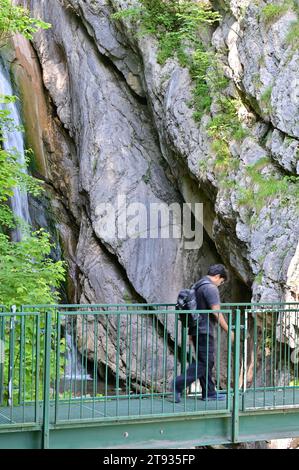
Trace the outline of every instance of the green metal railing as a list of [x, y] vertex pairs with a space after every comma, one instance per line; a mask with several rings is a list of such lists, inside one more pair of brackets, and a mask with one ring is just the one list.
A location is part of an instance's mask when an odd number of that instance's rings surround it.
[[[232, 441], [238, 441], [240, 415], [262, 410], [299, 408], [299, 396], [298, 355], [294, 354], [299, 345], [299, 303], [244, 304], [223, 304], [218, 312], [205, 311], [195, 312], [207, 317], [207, 335], [214, 333], [214, 358], [213, 379], [216, 389], [224, 393], [225, 400], [205, 401], [198, 383], [187, 387], [186, 369], [192, 364], [197, 374], [199, 349], [198, 332], [194, 344], [190, 345], [187, 327], [190, 311], [176, 311], [174, 304], [58, 305], [23, 306], [20, 312], [0, 312], [0, 339], [4, 347], [4, 360], [0, 362], [0, 428], [35, 425], [42, 430], [44, 448], [48, 447], [50, 427], [70, 423], [100, 422], [205, 415], [230, 415], [232, 419]], [[185, 390], [180, 403], [174, 403], [174, 393], [170, 389], [171, 381], [179, 375], [185, 377]], [[223, 331], [219, 322], [220, 312], [226, 317], [229, 332]], [[206, 359], [208, 363], [209, 350], [207, 342]], [[209, 376], [206, 368], [206, 382]], [[185, 322], [178, 317], [185, 317]]]
[[40, 402], [42, 399], [42, 393], [40, 389], [41, 380], [39, 378], [40, 371], [43, 366], [41, 362], [41, 345], [42, 341], [41, 328], [41, 318], [39, 312], [28, 312], [10, 313], [0, 312], [0, 332], [1, 350], [0, 373], [0, 422], [3, 426], [8, 423], [13, 425], [17, 422], [28, 423], [38, 423], [40, 418]]
[[262, 309], [250, 308], [245, 310], [244, 318], [243, 357], [242, 398], [242, 410], [292, 407], [298, 404], [299, 398], [298, 394], [299, 388], [298, 363], [299, 357], [297, 353], [299, 346], [299, 308], [272, 308], [268, 307]]

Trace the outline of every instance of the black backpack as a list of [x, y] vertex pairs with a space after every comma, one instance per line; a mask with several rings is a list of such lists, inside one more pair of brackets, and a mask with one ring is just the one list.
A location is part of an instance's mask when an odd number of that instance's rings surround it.
[[[178, 294], [176, 306], [176, 310], [197, 310], [196, 289], [204, 285], [209, 284], [209, 282], [205, 280], [206, 281], [200, 281], [195, 284], [189, 289], [182, 289]], [[182, 322], [184, 326], [190, 329], [194, 328], [200, 321], [202, 316], [200, 313], [192, 313], [188, 314], [180, 314], [179, 318]]]

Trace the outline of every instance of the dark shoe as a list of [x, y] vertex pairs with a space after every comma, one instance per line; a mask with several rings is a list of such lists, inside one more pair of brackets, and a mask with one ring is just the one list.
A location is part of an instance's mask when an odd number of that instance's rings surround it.
[[174, 403], [180, 403], [181, 401], [181, 393], [175, 390], [175, 381], [173, 380], [171, 384], [170, 391], [172, 392], [172, 396], [170, 397], [170, 401]]
[[222, 401], [226, 400], [226, 398], [225, 394], [220, 394], [219, 392], [214, 394], [213, 394], [206, 397], [202, 397], [202, 400], [205, 401]]

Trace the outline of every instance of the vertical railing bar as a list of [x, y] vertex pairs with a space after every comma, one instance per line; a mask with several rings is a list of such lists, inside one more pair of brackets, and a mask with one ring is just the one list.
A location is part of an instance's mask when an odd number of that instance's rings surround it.
[[[82, 340], [81, 361], [81, 370], [83, 373], [83, 354], [85, 338], [85, 321], [86, 317], [83, 315], [81, 315], [82, 319]], [[83, 375], [81, 375], [80, 384], [80, 419], [82, 419], [83, 415], [83, 396], [84, 392]], [[76, 344], [75, 353], [75, 384], [77, 381], [77, 374], [78, 354], [78, 349]], [[75, 336], [77, 339], [77, 334]]]
[[210, 313], [208, 313], [207, 316], [208, 316], [207, 323], [207, 330], [206, 343], [207, 341], [206, 350], [206, 367], [205, 376], [206, 374], [205, 382], [206, 386], [205, 399], [205, 411], [207, 410], [208, 394], [208, 383], [209, 363], [209, 355], [210, 343], [209, 339], [210, 331]]
[[128, 383], [129, 379], [127, 367], [128, 367], [128, 363], [127, 359], [129, 355], [129, 317], [127, 312], [126, 317], [126, 334], [125, 338], [126, 340], [125, 345], [126, 363], [126, 385], [125, 392], [128, 397], [129, 395], [129, 387]]
[[10, 418], [11, 422], [13, 421], [14, 391], [14, 360], [15, 338], [15, 318], [16, 318], [13, 314], [10, 318], [10, 323], [9, 356], [9, 360], [8, 383], [8, 402], [10, 409]]
[[187, 390], [187, 365], [188, 355], [187, 350], [188, 346], [187, 333], [188, 331], [187, 326], [189, 323], [189, 313], [188, 313], [184, 315], [186, 319], [185, 322], [185, 328], [183, 328], [184, 334], [184, 340], [182, 344], [183, 352], [183, 359], [182, 368], [184, 376], [184, 388], [182, 394], [184, 398], [184, 411], [186, 411]]
[[138, 391], [138, 366], [139, 348], [139, 336], [138, 332], [139, 326], [139, 318], [138, 314], [135, 314], [136, 318], [136, 363], [135, 376], [135, 380], [136, 394], [137, 396], [139, 392], [140, 394], [140, 387]]
[[23, 370], [22, 377], [21, 388], [22, 386], [22, 399], [23, 403], [22, 410], [22, 418], [23, 424], [25, 421], [25, 412], [26, 392], [26, 319], [27, 321], [26, 316], [22, 316], [21, 322], [22, 320], [21, 329], [22, 333], [20, 334], [24, 335], [24, 343], [23, 348], [24, 348], [22, 360], [20, 364], [21, 364]]
[[93, 385], [92, 383], [93, 389], [93, 402], [92, 417], [94, 420], [95, 414], [95, 407], [97, 391], [97, 357], [98, 345], [97, 341], [98, 335], [98, 325], [97, 316], [98, 315], [94, 314], [94, 336], [93, 340], [94, 348], [94, 352], [93, 373]]
[[[25, 339], [25, 347], [24, 364], [25, 376], [23, 382], [23, 396], [25, 401], [27, 401], [27, 397], [26, 380], [26, 327], [28, 319], [27, 315], [25, 315], [24, 317], [24, 321]], [[43, 378], [43, 372], [44, 368], [42, 366], [41, 377], [41, 381]], [[25, 420], [25, 416], [23, 415], [24, 416], [24, 420]], [[25, 414], [25, 410], [24, 408], [24, 412]]]
[[230, 411], [231, 407], [231, 378], [232, 356], [232, 312], [229, 312], [228, 320], [228, 324], [227, 345], [228, 354], [227, 361], [227, 398], [226, 402], [227, 410]]
[[[221, 335], [220, 322], [220, 318], [218, 314], [217, 323], [217, 343], [216, 362], [216, 393], [217, 391], [217, 394], [220, 389], [220, 359], [221, 339]], [[216, 400], [216, 410], [218, 410], [218, 400]]]
[[[71, 339], [70, 340], [71, 342], [70, 349], [68, 356], [70, 359], [70, 363], [69, 368], [70, 372], [69, 381], [68, 405], [68, 420], [70, 420], [71, 414], [71, 403], [73, 391], [73, 357], [72, 353], [73, 337], [73, 326], [74, 318], [72, 314], [70, 317], [70, 321], [69, 319], [67, 320], [68, 316], [66, 311], [65, 313], [65, 317], [66, 329], [68, 335], [69, 331], [67, 331], [67, 328], [70, 328], [70, 334]], [[76, 385], [75, 383], [74, 390], [74, 396], [76, 396]]]
[[165, 364], [167, 351], [166, 353], [167, 344], [166, 339], [166, 335], [167, 329], [166, 331], [166, 326], [165, 321], [166, 323], [166, 317], [164, 313], [163, 315], [163, 347], [162, 366], [162, 378], [163, 376], [162, 383], [162, 414], [164, 413], [165, 401], [164, 403], [165, 397], [165, 372], [166, 366]]
[[254, 312], [254, 396], [253, 403], [254, 409], [256, 406], [256, 388], [257, 370], [257, 346], [258, 348], [257, 339], [257, 312]]
[[159, 318], [157, 314], [156, 318], [156, 322], [155, 339], [156, 343], [155, 348], [156, 353], [155, 356], [155, 390], [159, 389], [158, 388], [158, 328]]
[[199, 349], [198, 351], [199, 345], [199, 318], [197, 315], [196, 320], [196, 327], [195, 346], [193, 341], [194, 335], [192, 338], [193, 346], [195, 350], [195, 411], [197, 411], [198, 403], [198, 395], [197, 391], [198, 381], [198, 361]]
[[143, 392], [142, 394], [143, 386], [142, 374], [143, 366], [143, 321], [144, 317], [145, 316], [141, 315], [141, 342], [140, 361], [140, 387], [139, 406], [139, 415], [141, 415], [142, 407], [142, 400]]
[[[288, 372], [288, 381], [287, 386], [291, 385], [290, 384], [291, 373], [290, 356], [290, 347], [289, 344], [287, 349], [288, 363], [288, 368], [287, 366]], [[289, 314], [287, 316], [289, 320], [289, 331], [291, 331], [291, 314], [289, 311]], [[293, 399], [293, 403], [294, 405], [294, 401]], [[291, 396], [290, 399], [291, 401]], [[284, 313], [286, 313], [285, 311]]]
[[275, 332], [274, 351], [274, 376], [273, 383], [274, 389], [273, 400], [273, 404], [275, 408], [276, 402], [277, 382], [277, 366], [276, 368], [277, 360], [277, 346], [276, 331], [278, 320], [278, 316], [279, 314], [276, 310], [275, 315]]
[[49, 432], [50, 396], [50, 372], [51, 350], [51, 339], [52, 317], [51, 312], [46, 312], [45, 333], [45, 341], [44, 364], [44, 380], [43, 415], [43, 421], [42, 444], [42, 449], [49, 449]]
[[244, 333], [243, 354], [243, 383], [242, 404], [242, 410], [245, 411], [246, 409], [246, 402], [247, 382], [247, 364], [248, 344], [247, 332], [248, 330], [248, 313], [247, 309], [245, 309], [244, 316], [244, 328], [243, 335]]
[[6, 317], [2, 316], [4, 317], [0, 317], [0, 339], [2, 342], [2, 346], [0, 346], [4, 349], [1, 351], [3, 361], [4, 362], [0, 361], [0, 406], [4, 405], [3, 404], [4, 398], [4, 379], [5, 371], [4, 367], [5, 363], [5, 329]]
[[[280, 319], [280, 333], [279, 337], [280, 339], [279, 346], [279, 379], [282, 380], [282, 340], [283, 336], [282, 329], [283, 325], [282, 324], [282, 318], [281, 318]], [[280, 312], [279, 315], [281, 317], [281, 314]]]
[[234, 443], [238, 442], [239, 438], [239, 376], [240, 354], [240, 310], [236, 308], [235, 323], [235, 348], [234, 361], [234, 391], [233, 412], [232, 435], [232, 442]]
[[60, 379], [60, 350], [61, 328], [61, 319], [60, 312], [58, 312], [57, 315], [55, 324], [55, 328], [56, 346], [56, 362], [55, 369], [56, 367], [55, 376], [56, 391], [55, 394], [55, 406], [54, 419], [55, 424], [57, 424], [58, 420], [59, 401]]
[[22, 416], [23, 424], [25, 421], [25, 404], [26, 398], [24, 394], [24, 384], [25, 380], [24, 369], [24, 359], [26, 355], [26, 351], [25, 349], [26, 345], [25, 330], [25, 317], [21, 316], [20, 320], [21, 324], [20, 331], [21, 338], [20, 345], [20, 358], [19, 391], [19, 404], [22, 404]]
[[175, 321], [175, 329], [174, 348], [174, 380], [176, 380], [178, 368], [178, 343], [179, 325], [178, 327], [179, 322], [179, 318], [178, 313], [174, 313]]
[[188, 321], [188, 314], [184, 313], [183, 315], [182, 313], [184, 320], [182, 321], [181, 336], [181, 375], [185, 377], [184, 384], [184, 388], [182, 392], [182, 394], [185, 400], [186, 390], [186, 377], [187, 357], [187, 339], [186, 337]]
[[86, 399], [88, 394], [87, 388], [88, 384], [87, 380], [88, 372], [88, 362], [87, 358], [88, 344], [88, 316], [86, 316], [86, 332], [85, 343], [85, 347], [82, 351], [82, 356], [84, 364], [84, 366], [82, 369], [82, 376], [84, 383], [84, 395]]
[[288, 332], [287, 325], [287, 319], [284, 324], [285, 332], [284, 351], [284, 379], [283, 384], [284, 382], [283, 389], [283, 405], [285, 405], [286, 397], [286, 372], [287, 374], [286, 365], [287, 347], [287, 340], [286, 342], [287, 334], [287, 330]]
[[117, 315], [117, 346], [116, 365], [116, 393], [117, 397], [116, 406], [116, 416], [119, 417], [119, 398], [120, 388], [119, 377], [120, 357], [120, 325], [121, 315]]
[[154, 356], [154, 351], [155, 331], [155, 324], [156, 314], [152, 314], [152, 332], [151, 351], [151, 414], [153, 414], [154, 400], [153, 401], [154, 387], [154, 375], [155, 371]]
[[[31, 379], [31, 401], [33, 401], [34, 382], [34, 365], [35, 364], [34, 357], [34, 349], [35, 343], [36, 337], [35, 339], [34, 333], [32, 338], [31, 357], [32, 372]], [[32, 331], [34, 331], [34, 319], [35, 317], [33, 315], [32, 322]]]
[[106, 346], [105, 366], [105, 390], [104, 413], [105, 418], [107, 415], [107, 404], [108, 396], [107, 398], [108, 392], [108, 344], [109, 324], [109, 316], [107, 315], [105, 316], [106, 322], [106, 342], [105, 340]]
[[267, 343], [266, 345], [267, 335], [267, 322], [266, 313], [263, 313], [262, 316], [263, 321], [262, 336], [262, 370], [263, 390], [263, 405], [265, 408], [266, 404], [266, 372], [267, 364], [266, 355], [266, 351]]
[[23, 392], [24, 371], [23, 367], [24, 357], [25, 340], [24, 321], [25, 317], [21, 315], [20, 320], [20, 358], [19, 379], [19, 404], [22, 404], [24, 399], [22, 392]]
[[[297, 396], [298, 394], [298, 389], [295, 389], [295, 387], [299, 386], [299, 380], [298, 376], [299, 370], [299, 340], [298, 336], [297, 334], [295, 345], [295, 351], [297, 351], [296, 355], [294, 358], [295, 366], [294, 370], [295, 368], [294, 386], [295, 384], [294, 390], [297, 390]], [[295, 314], [295, 322], [296, 330], [299, 331], [299, 311], [296, 311]]]
[[[273, 351], [274, 347], [274, 313], [272, 310], [271, 317], [271, 334], [270, 351], [271, 355], [270, 360], [270, 386], [275, 386], [274, 381], [273, 375], [274, 371]], [[272, 405], [273, 405], [275, 390], [274, 388], [274, 390]]]
[[168, 313], [165, 313], [165, 326], [166, 324], [165, 331], [166, 350], [165, 364], [164, 373], [164, 385], [163, 383], [164, 390], [163, 399], [165, 402], [165, 396], [167, 393], [167, 373], [168, 355], [168, 351], [169, 353], [168, 346], [168, 339], [167, 341], [168, 335], [168, 322], [169, 316], [168, 318]]
[[63, 398], [65, 401], [66, 397], [66, 389], [67, 381], [66, 377], [67, 363], [67, 347], [68, 349], [67, 340], [67, 333], [68, 335], [67, 328], [67, 317], [64, 313], [63, 317], [64, 321], [64, 335], [65, 345], [64, 349], [63, 366]]
[[38, 423], [39, 419], [40, 404], [39, 389], [39, 384], [40, 378], [39, 380], [40, 362], [40, 317], [39, 313], [36, 317], [36, 375], [35, 380], [36, 378], [35, 389], [35, 422]]
[[132, 351], [132, 311], [129, 315], [129, 361], [128, 380], [128, 388], [129, 386], [128, 395], [129, 396], [128, 403], [128, 416], [130, 416], [130, 412], [131, 396], [131, 371]]
[[145, 360], [145, 385], [147, 388], [148, 378], [148, 367], [147, 369], [148, 363], [148, 337], [149, 317], [147, 316], [146, 315], [145, 326], [146, 324], [145, 329]]

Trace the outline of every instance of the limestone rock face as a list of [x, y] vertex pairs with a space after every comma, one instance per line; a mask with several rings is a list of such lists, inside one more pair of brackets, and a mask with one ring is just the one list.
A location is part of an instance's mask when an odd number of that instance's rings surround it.
[[[44, 167], [42, 171], [53, 191], [53, 199], [66, 257], [70, 265], [75, 288], [73, 301], [105, 303], [130, 301], [173, 302], [180, 288], [191, 283], [213, 262], [225, 262], [231, 273], [231, 283], [223, 300], [247, 300], [250, 287], [253, 300], [270, 301], [296, 299], [298, 279], [298, 201], [275, 192], [265, 199], [259, 211], [240, 202], [240, 193], [258, 194], [258, 184], [251, 179], [247, 169], [264, 161], [259, 170], [266, 177], [281, 180], [286, 176], [298, 176], [299, 105], [298, 50], [286, 40], [292, 23], [298, 20], [297, 13], [290, 9], [268, 23], [263, 16], [264, 2], [251, 2], [247, 0], [216, 1], [211, 3], [223, 13], [222, 23], [207, 32], [205, 41], [220, 58], [230, 82], [225, 94], [240, 101], [240, 114], [247, 132], [242, 141], [229, 141], [230, 153], [238, 163], [230, 172], [229, 185], [222, 185], [214, 165], [216, 157], [207, 129], [209, 122], [217, 113], [217, 103], [213, 102], [210, 113], [203, 116], [200, 123], [195, 122], [191, 103], [193, 84], [187, 69], [181, 67], [174, 57], [162, 65], [157, 62], [158, 43], [154, 37], [136, 35], [138, 27], [129, 20], [114, 21], [110, 14], [133, 5], [138, 5], [138, 0], [31, 0], [30, 7], [33, 15], [53, 24], [52, 29], [36, 34], [33, 43], [40, 63], [46, 99], [37, 151], [43, 155]], [[142, 203], [148, 210], [151, 203], [177, 204], [182, 207], [183, 202], [204, 203], [204, 241], [201, 249], [185, 250], [182, 238], [131, 238], [107, 229], [115, 219], [121, 233], [125, 204]], [[140, 224], [137, 230], [146, 233], [149, 226]], [[40, 118], [38, 106], [35, 111], [36, 119]]]
[[[42, 67], [43, 81], [55, 106], [59, 120], [73, 142], [79, 171], [78, 200], [85, 206], [95, 237], [116, 257], [137, 293], [148, 301], [173, 301], [179, 287], [192, 278], [190, 265], [207, 265], [197, 253], [188, 254], [188, 263], [180, 240], [163, 240], [128, 239], [105, 233], [103, 204], [107, 203], [116, 208], [115, 219], [119, 223], [125, 202], [119, 202], [119, 195], [125, 195], [127, 203], [140, 202], [144, 204], [164, 202], [204, 202], [204, 228], [214, 245], [213, 249], [248, 287], [252, 286], [254, 299], [279, 300], [285, 295], [287, 270], [299, 240], [295, 201], [289, 201], [283, 206], [278, 197], [272, 197], [259, 214], [238, 203], [238, 190], [256, 190], [246, 172], [247, 166], [255, 164], [265, 156], [270, 161], [262, 171], [280, 180], [287, 173], [296, 174], [298, 165], [298, 117], [296, 104], [298, 88], [296, 78], [297, 51], [285, 42], [290, 26], [296, 18], [296, 12], [290, 10], [270, 24], [265, 22], [261, 13], [263, 7], [247, 2], [229, 2], [230, 12], [225, 12], [223, 23], [209, 35], [214, 48], [221, 56], [231, 81], [233, 95], [246, 96], [244, 112], [251, 121], [246, 139], [240, 144], [231, 141], [230, 150], [239, 161], [239, 166], [231, 175], [231, 189], [221, 187], [213, 168], [214, 155], [206, 128], [210, 116], [204, 116], [200, 125], [194, 121], [192, 108], [188, 105], [192, 96], [192, 83], [187, 69], [180, 67], [174, 58], [161, 65], [157, 61], [157, 44], [154, 37], [138, 37], [130, 20], [121, 22], [111, 19], [111, 13], [127, 7], [129, 2], [119, 0], [86, 2], [78, 0], [54, 1], [51, 6], [45, 1], [31, 2], [32, 13], [52, 23], [52, 29], [36, 35], [34, 43]], [[166, 259], [171, 276], [161, 276], [161, 267]], [[202, 170], [202, 162], [207, 162], [206, 170]]]
[[[37, 35], [36, 46], [42, 65], [44, 82], [55, 104], [59, 119], [68, 132], [74, 143], [79, 169], [78, 199], [84, 199], [83, 205], [89, 217], [94, 234], [125, 270], [127, 278], [141, 297], [151, 302], [174, 301], [181, 286], [190, 281], [190, 270], [183, 269], [184, 257], [181, 239], [145, 238], [129, 238], [119, 233], [126, 204], [141, 203], [150, 211], [149, 204], [174, 203], [181, 204], [183, 200], [176, 184], [170, 181], [161, 163], [162, 157], [157, 134], [151, 118], [147, 104], [136, 95], [115, 66], [107, 62], [90, 37], [80, 19], [72, 12], [62, 7], [59, 2], [54, 2], [49, 12], [46, 2], [35, 2], [33, 10], [33, 15], [45, 17], [54, 25], [50, 32]], [[106, 207], [111, 207], [111, 217], [114, 208], [117, 231], [106, 230], [104, 222]], [[147, 236], [146, 224], [138, 228]], [[114, 298], [108, 297], [101, 301], [114, 302]], [[198, 262], [198, 253], [194, 252], [194, 262]], [[113, 217], [107, 222], [113, 227]], [[172, 274], [166, 277], [164, 270]]]

